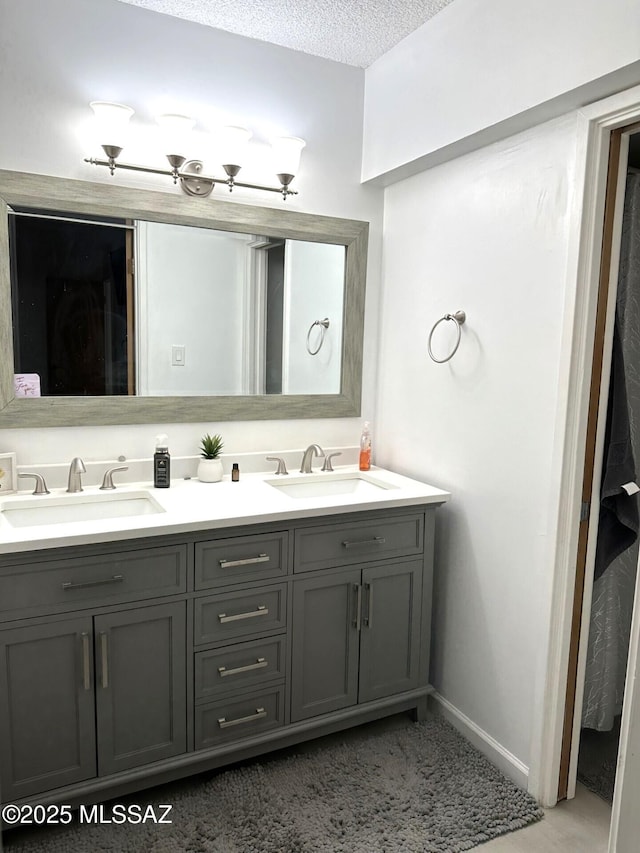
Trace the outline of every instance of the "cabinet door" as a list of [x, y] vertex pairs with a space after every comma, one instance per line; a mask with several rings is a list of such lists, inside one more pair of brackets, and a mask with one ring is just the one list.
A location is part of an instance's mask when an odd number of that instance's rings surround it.
[[361, 595], [360, 578], [362, 573], [357, 569], [331, 575], [298, 580], [294, 585], [292, 647], [291, 720], [295, 721], [354, 705], [357, 700], [358, 678], [359, 606]]
[[95, 618], [96, 686], [96, 712], [98, 739], [98, 775], [106, 775], [170, 757], [186, 751], [186, 602], [177, 602], [102, 615]]
[[5, 802], [81, 781], [96, 776], [93, 675], [92, 620], [86, 617], [47, 624], [34, 625], [0, 632], [0, 755], [2, 795]]
[[409, 561], [388, 565], [372, 567], [363, 570], [362, 625], [360, 644], [360, 678], [359, 701], [365, 702], [394, 694], [417, 687], [420, 683], [419, 662], [419, 646], [421, 633], [422, 561]]

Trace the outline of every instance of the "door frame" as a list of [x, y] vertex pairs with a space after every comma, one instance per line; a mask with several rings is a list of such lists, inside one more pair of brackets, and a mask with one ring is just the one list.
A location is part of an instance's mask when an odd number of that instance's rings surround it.
[[594, 343], [595, 339], [610, 142], [612, 131], [636, 124], [640, 119], [640, 85], [580, 109], [576, 115], [575, 187], [567, 215], [568, 240], [565, 315], [559, 392], [565, 403], [557, 415], [554, 469], [559, 472], [558, 504], [555, 509], [556, 516], [555, 537], [551, 544], [553, 567], [548, 641], [542, 676], [541, 699], [534, 712], [529, 791], [546, 807], [557, 803], [571, 643], [581, 511]]
[[572, 623], [568, 665], [562, 747], [557, 799], [571, 798], [575, 796], [581, 716], [577, 709], [582, 709], [592, 600], [595, 551], [599, 526], [600, 497], [605, 433], [608, 405], [618, 275], [628, 149], [628, 136], [621, 130], [613, 130], [610, 134], [598, 294], [590, 377], [590, 393], [581, 501], [581, 511], [576, 565]]

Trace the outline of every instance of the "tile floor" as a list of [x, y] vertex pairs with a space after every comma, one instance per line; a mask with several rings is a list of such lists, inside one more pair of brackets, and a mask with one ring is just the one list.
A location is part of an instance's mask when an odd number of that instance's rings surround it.
[[521, 830], [500, 837], [475, 848], [480, 853], [607, 853], [611, 808], [607, 802], [579, 784], [575, 799], [559, 803], [555, 808], [547, 810], [543, 820]]

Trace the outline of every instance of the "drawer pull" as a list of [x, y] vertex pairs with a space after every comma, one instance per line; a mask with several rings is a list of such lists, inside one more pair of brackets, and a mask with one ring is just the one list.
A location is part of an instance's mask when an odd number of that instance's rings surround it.
[[81, 634], [82, 646], [83, 681], [83, 687], [85, 691], [89, 691], [91, 689], [90, 668], [90, 650], [89, 635], [86, 631]]
[[231, 568], [255, 564], [267, 562], [271, 559], [267, 554], [261, 552], [257, 557], [253, 557], [236, 560], [219, 559], [219, 564], [221, 568]]
[[224, 613], [217, 614], [220, 622], [221, 623], [225, 623], [243, 620], [255, 617], [268, 615], [269, 611], [267, 607], [261, 604], [255, 611], [246, 612], [228, 616]]
[[113, 575], [112, 577], [93, 581], [75, 583], [77, 582], [62, 582], [62, 588], [65, 591], [83, 588], [87, 588], [121, 582], [125, 580], [123, 575]]
[[346, 548], [361, 546], [360, 547], [364, 546], [379, 545], [385, 544], [386, 540], [385, 537], [377, 536], [370, 539], [363, 540], [351, 541], [346, 540], [342, 542], [343, 547]]
[[227, 720], [223, 717], [218, 719], [218, 724], [221, 729], [251, 723], [260, 719], [267, 717], [267, 712], [263, 707], [256, 708], [255, 713], [245, 717], [238, 718], [231, 720]]
[[236, 675], [263, 668], [268, 667], [268, 661], [264, 658], [257, 658], [255, 663], [239, 667], [232, 669], [228, 669], [224, 666], [220, 666], [218, 670], [220, 677], [224, 677]]

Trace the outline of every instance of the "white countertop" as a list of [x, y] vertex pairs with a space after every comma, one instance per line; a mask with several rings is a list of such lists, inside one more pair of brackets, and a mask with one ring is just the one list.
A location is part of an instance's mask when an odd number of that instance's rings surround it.
[[357, 466], [336, 466], [334, 475], [318, 472], [277, 477], [272, 474], [242, 474], [238, 482], [231, 482], [227, 475], [220, 483], [203, 483], [198, 480], [172, 480], [169, 489], [156, 489], [148, 482], [119, 485], [116, 492], [103, 492], [96, 486], [85, 487], [82, 495], [72, 497], [79, 500], [93, 496], [120, 495], [147, 491], [163, 511], [154, 514], [13, 527], [1, 511], [6, 508], [71, 498], [63, 489], [52, 490], [50, 495], [34, 497], [30, 492], [10, 495], [0, 501], [0, 555], [82, 544], [90, 544], [267, 522], [275, 522], [314, 516], [418, 505], [445, 503], [450, 497], [449, 493], [429, 485], [380, 468], [372, 467], [368, 475], [382, 487], [368, 491], [326, 496], [291, 497], [269, 483], [319, 483], [323, 480], [344, 478], [357, 473]]

